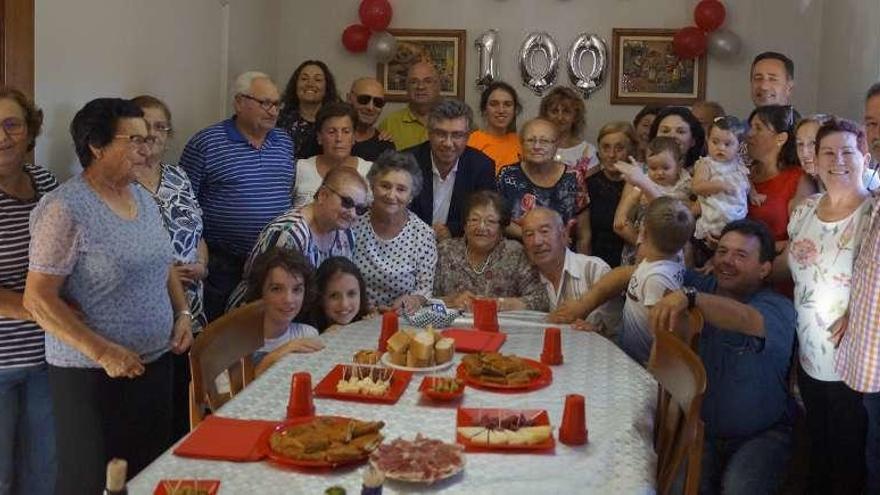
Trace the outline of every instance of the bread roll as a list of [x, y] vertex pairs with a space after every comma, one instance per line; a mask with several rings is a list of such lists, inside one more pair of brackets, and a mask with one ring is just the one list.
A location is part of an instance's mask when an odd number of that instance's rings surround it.
[[428, 331], [423, 331], [416, 335], [410, 344], [412, 353], [417, 360], [421, 361], [425, 361], [429, 363], [433, 361], [433, 357], [434, 338], [432, 333]]
[[450, 361], [453, 357], [455, 347], [454, 345], [455, 341], [451, 338], [442, 338], [434, 345], [435, 352], [434, 356], [436, 364], [442, 364]]
[[393, 353], [397, 353], [406, 352], [410, 344], [411, 337], [406, 331], [398, 331], [389, 338], [387, 342], [387, 349]]
[[393, 352], [389, 350], [389, 355], [391, 363], [395, 365], [402, 366], [407, 366], [407, 351], [399, 352]]

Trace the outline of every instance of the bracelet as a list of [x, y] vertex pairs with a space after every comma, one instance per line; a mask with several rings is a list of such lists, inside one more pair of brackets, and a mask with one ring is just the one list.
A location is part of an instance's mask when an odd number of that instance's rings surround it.
[[174, 317], [174, 321], [176, 322], [181, 316], [188, 316], [191, 322], [195, 319], [194, 318], [193, 314], [188, 310], [184, 310], [177, 312]]

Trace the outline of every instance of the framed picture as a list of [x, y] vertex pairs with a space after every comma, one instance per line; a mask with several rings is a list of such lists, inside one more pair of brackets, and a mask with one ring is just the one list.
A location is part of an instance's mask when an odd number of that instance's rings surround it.
[[611, 104], [689, 104], [705, 98], [706, 78], [706, 56], [683, 61], [674, 54], [672, 39], [677, 30], [658, 29], [613, 29], [612, 83]]
[[434, 63], [440, 76], [441, 95], [460, 99], [464, 99], [466, 30], [459, 30], [387, 29], [397, 40], [397, 50], [393, 58], [387, 63], [377, 65], [377, 79], [383, 84], [387, 101], [406, 101], [406, 80], [409, 67], [416, 62], [426, 61]]

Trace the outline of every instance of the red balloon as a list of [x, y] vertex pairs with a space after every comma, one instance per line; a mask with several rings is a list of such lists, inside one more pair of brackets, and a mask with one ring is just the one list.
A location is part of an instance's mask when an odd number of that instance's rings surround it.
[[717, 0], [702, 0], [695, 6], [694, 17], [696, 25], [703, 30], [707, 32], [712, 32], [719, 28], [724, 22], [726, 15], [726, 10], [723, 4]]
[[363, 0], [360, 5], [359, 10], [359, 14], [362, 24], [368, 27], [373, 31], [383, 31], [389, 26], [392, 15], [392, 8], [388, 0]]
[[347, 50], [354, 53], [358, 53], [366, 51], [371, 33], [370, 29], [364, 25], [356, 24], [352, 24], [345, 29], [342, 34], [342, 42]]
[[698, 57], [704, 54], [707, 49], [707, 34], [699, 28], [692, 26], [681, 28], [673, 37], [673, 49], [678, 57], [684, 59], [690, 59]]

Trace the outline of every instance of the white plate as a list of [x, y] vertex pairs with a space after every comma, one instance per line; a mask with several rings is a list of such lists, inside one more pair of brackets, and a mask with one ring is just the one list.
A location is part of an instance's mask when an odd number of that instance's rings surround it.
[[419, 473], [398, 474], [383, 472], [379, 469], [376, 461], [371, 457], [368, 461], [374, 469], [381, 472], [386, 479], [414, 483], [422, 483], [431, 484], [456, 476], [464, 470], [466, 462], [463, 452], [461, 454], [461, 465], [456, 468], [445, 473], [436, 478], [430, 479], [426, 479]]
[[380, 362], [385, 366], [395, 369], [416, 373], [428, 373], [445, 370], [451, 367], [454, 363], [454, 359], [451, 360], [439, 365], [421, 368], [402, 366], [392, 363], [390, 359], [390, 353], [385, 352], [380, 359]]

